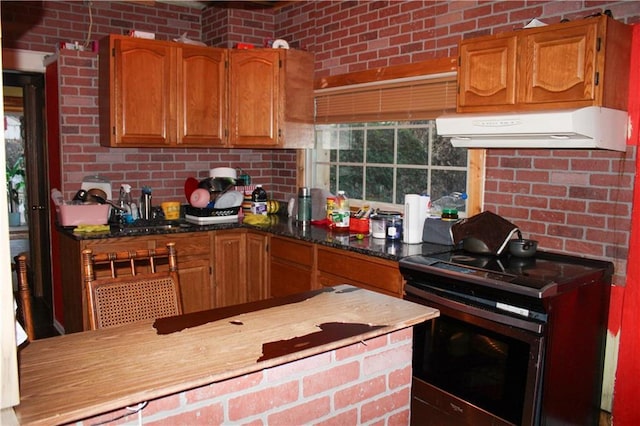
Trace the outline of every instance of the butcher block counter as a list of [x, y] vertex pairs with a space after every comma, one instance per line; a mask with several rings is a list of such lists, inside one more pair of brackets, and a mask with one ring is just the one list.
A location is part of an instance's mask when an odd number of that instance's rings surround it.
[[[14, 408], [19, 424], [58, 424], [72, 422], [221, 381], [230, 379], [289, 363], [392, 333], [438, 316], [439, 311], [392, 297], [347, 285], [342, 285], [295, 295], [127, 325], [33, 341], [19, 353], [19, 368], [21, 404]], [[408, 357], [410, 377], [410, 340]]]

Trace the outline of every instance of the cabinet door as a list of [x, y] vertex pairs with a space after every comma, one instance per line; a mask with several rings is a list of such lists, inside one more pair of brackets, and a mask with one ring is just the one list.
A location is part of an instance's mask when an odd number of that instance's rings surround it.
[[204, 232], [192, 233], [157, 235], [157, 246], [160, 247], [171, 241], [175, 242], [178, 262], [178, 270], [180, 282], [183, 312], [186, 313], [215, 308], [215, 288], [213, 284], [212, 268], [213, 258], [210, 233]]
[[215, 308], [215, 293], [214, 288], [211, 283], [211, 266], [209, 260], [201, 259], [194, 259], [179, 262], [179, 275], [183, 313], [189, 313]]
[[314, 256], [314, 248], [313, 244], [286, 238], [272, 237], [270, 244], [270, 297], [277, 297], [289, 295], [311, 290], [314, 286], [313, 276]]
[[112, 119], [114, 142], [117, 146], [160, 146], [175, 143], [176, 138], [175, 129], [175, 67], [175, 50], [166, 44], [136, 39], [116, 39], [114, 45], [113, 59], [115, 63], [111, 96], [114, 103], [114, 115]]
[[261, 50], [248, 49], [230, 51], [230, 96], [229, 101], [230, 145], [239, 147], [248, 146], [276, 146], [278, 142], [279, 124], [279, 100], [281, 95], [280, 70], [280, 60], [279, 51], [271, 49]]
[[458, 106], [460, 111], [464, 111], [466, 107], [506, 106], [516, 104], [516, 36], [501, 37], [478, 41], [463, 42], [460, 46], [459, 91]]
[[543, 31], [531, 34], [523, 37], [521, 50], [524, 54], [520, 61], [521, 73], [520, 91], [518, 95], [520, 103], [549, 103], [572, 102], [572, 106], [591, 105], [596, 98], [596, 88], [597, 34], [598, 21], [594, 20], [590, 23], [583, 25], [557, 29], [553, 31]]
[[263, 300], [268, 298], [268, 270], [267, 247], [268, 236], [264, 234], [249, 231], [246, 236], [246, 243], [247, 275], [246, 279], [247, 283], [247, 302]]
[[222, 146], [225, 142], [224, 134], [226, 119], [226, 49], [221, 49], [190, 47], [178, 48], [178, 79], [179, 101], [177, 106], [178, 126], [178, 144], [192, 146]]
[[217, 231], [214, 238], [215, 266], [216, 300], [216, 307], [223, 307], [243, 303], [247, 300], [246, 277], [246, 232], [233, 230], [234, 231]]

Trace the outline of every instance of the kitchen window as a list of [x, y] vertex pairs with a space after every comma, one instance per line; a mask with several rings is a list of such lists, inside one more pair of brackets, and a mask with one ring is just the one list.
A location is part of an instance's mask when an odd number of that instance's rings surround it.
[[334, 194], [343, 189], [354, 205], [370, 204], [375, 207], [398, 210], [404, 203], [404, 194], [427, 193], [434, 200], [453, 193], [468, 193], [467, 205], [459, 209], [465, 216], [480, 212], [482, 189], [482, 172], [484, 151], [452, 147], [448, 139], [436, 135], [435, 118], [443, 113], [456, 111], [456, 73], [427, 73], [418, 76], [346, 85], [339, 83], [357, 79], [349, 76], [335, 76], [336, 86], [315, 90], [316, 108], [315, 149], [308, 151], [306, 160], [307, 168], [306, 180], [311, 186], [326, 189]]
[[[433, 200], [452, 193], [467, 193], [467, 148], [453, 148], [448, 139], [436, 135], [434, 119], [413, 121], [399, 121], [316, 125], [316, 142], [313, 182], [335, 194], [339, 189], [344, 190], [350, 198], [380, 204], [404, 205], [404, 194], [423, 193], [431, 195]], [[463, 206], [460, 211], [466, 211]]]

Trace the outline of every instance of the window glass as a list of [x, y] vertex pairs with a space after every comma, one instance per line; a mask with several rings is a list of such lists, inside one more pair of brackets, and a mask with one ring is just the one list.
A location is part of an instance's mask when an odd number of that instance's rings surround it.
[[[453, 148], [448, 139], [436, 135], [434, 119], [417, 121], [406, 121], [330, 124], [316, 125], [316, 148], [314, 152], [313, 176], [314, 186], [324, 188], [335, 194], [342, 189], [352, 201], [401, 207], [404, 203], [404, 195], [412, 193], [429, 194], [433, 200], [455, 192], [467, 193], [468, 150], [464, 148]], [[460, 211], [465, 212], [464, 206]]]

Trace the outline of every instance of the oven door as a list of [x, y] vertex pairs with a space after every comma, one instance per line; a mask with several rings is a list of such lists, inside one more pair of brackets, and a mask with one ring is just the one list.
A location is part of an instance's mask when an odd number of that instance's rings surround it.
[[507, 424], [531, 425], [537, 423], [540, 400], [544, 339], [541, 335], [508, 325], [512, 318], [503, 314], [471, 306], [433, 294], [408, 284], [405, 288], [407, 300], [439, 309], [439, 318], [414, 326], [413, 377], [411, 423], [415, 425]]

